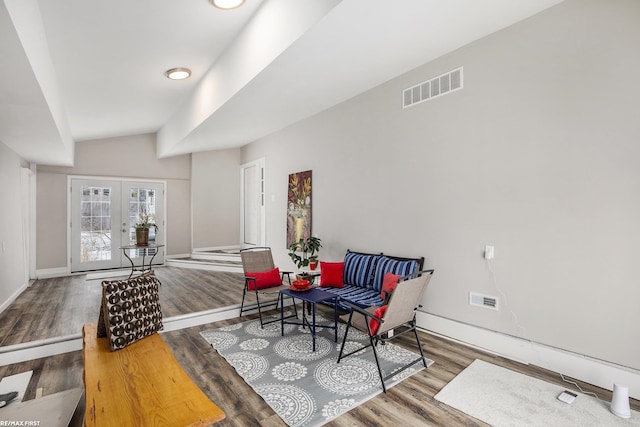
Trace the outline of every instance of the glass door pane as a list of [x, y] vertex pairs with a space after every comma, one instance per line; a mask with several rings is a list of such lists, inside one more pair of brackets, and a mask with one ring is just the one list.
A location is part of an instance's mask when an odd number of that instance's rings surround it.
[[113, 223], [112, 212], [120, 210], [120, 183], [108, 181], [88, 180], [74, 180], [72, 181], [71, 214], [71, 271], [85, 271], [99, 269], [120, 267], [121, 263], [119, 251], [120, 241], [120, 231], [117, 227], [114, 231], [112, 225], [117, 226], [117, 222]]
[[[136, 244], [136, 225], [144, 222], [154, 224], [149, 229], [149, 244], [163, 244], [161, 233], [164, 223], [164, 203], [163, 199], [164, 187], [162, 183], [138, 182], [125, 182], [126, 187], [122, 189], [127, 195], [127, 202], [123, 206], [123, 217], [128, 218], [123, 223], [123, 228], [128, 230], [125, 240], [128, 240], [128, 245], [132, 245]], [[164, 262], [164, 250], [150, 249], [133, 249], [129, 251], [129, 256], [133, 259], [135, 264], [139, 264], [143, 255], [150, 257], [156, 255], [153, 261], [156, 265]], [[146, 250], [146, 254], [142, 253]]]
[[80, 238], [81, 242], [81, 262], [99, 261], [112, 259], [112, 242], [111, 238], [112, 234], [110, 213], [111, 201], [111, 187], [103, 187], [83, 186], [81, 190], [81, 234]]

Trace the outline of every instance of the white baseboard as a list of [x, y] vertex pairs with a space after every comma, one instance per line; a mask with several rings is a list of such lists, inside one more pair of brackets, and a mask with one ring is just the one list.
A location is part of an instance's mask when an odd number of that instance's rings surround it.
[[[107, 279], [120, 278], [127, 278], [131, 272], [131, 268], [125, 268], [127, 269], [122, 269], [104, 270], [86, 273], [86, 281]], [[158, 266], [154, 266], [154, 268]]]
[[71, 275], [70, 267], [60, 267], [58, 268], [44, 269], [36, 270], [36, 278], [39, 279], [53, 278], [58, 277], [62, 277]]
[[165, 265], [171, 267], [187, 268], [214, 271], [241, 273], [243, 272], [241, 265], [237, 266], [235, 265], [215, 264], [213, 263], [209, 264], [201, 262], [184, 260], [166, 260]]
[[25, 283], [17, 289], [9, 298], [0, 305], [0, 313], [2, 313], [9, 305], [15, 301], [15, 299], [30, 285], [27, 283]]
[[0, 366], [8, 365], [55, 355], [75, 351], [82, 350], [82, 341], [81, 334], [75, 334], [69, 336], [51, 339], [46, 339], [8, 346], [0, 347]]
[[207, 261], [205, 262], [217, 261], [234, 262], [241, 263], [241, 258], [239, 254], [226, 253], [214, 252], [194, 252], [190, 257], [190, 259], [198, 261]]
[[418, 327], [469, 346], [527, 364], [531, 364], [572, 377], [611, 391], [614, 383], [624, 384], [629, 387], [629, 395], [636, 399], [640, 399], [640, 371], [565, 350], [556, 348], [460, 322], [423, 312], [418, 312], [416, 319]]
[[173, 331], [223, 320], [239, 317], [239, 311], [240, 305], [236, 303], [236, 305], [215, 309], [171, 317], [164, 320], [163, 323], [164, 327], [162, 332]]
[[183, 254], [179, 254], [165, 255], [165, 260], [170, 259], [186, 258], [190, 257], [191, 254], [189, 253], [185, 253]]
[[204, 252], [214, 251], [235, 250], [240, 250], [240, 246], [238, 245], [232, 245], [230, 246], [223, 246], [211, 247], [195, 248], [194, 247], [192, 252]]

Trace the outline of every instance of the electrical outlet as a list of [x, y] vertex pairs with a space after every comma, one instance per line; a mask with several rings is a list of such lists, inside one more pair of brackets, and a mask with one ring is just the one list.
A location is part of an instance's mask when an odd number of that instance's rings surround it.
[[485, 245], [484, 255], [485, 259], [489, 260], [494, 258], [494, 246], [487, 245], [486, 247]]

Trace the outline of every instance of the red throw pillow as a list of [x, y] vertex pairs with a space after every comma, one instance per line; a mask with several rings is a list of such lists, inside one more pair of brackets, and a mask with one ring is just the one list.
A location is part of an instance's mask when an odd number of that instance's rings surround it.
[[[369, 322], [369, 326], [371, 331], [371, 334], [374, 335], [376, 334], [379, 328], [380, 324], [380, 322], [372, 318]], [[385, 306], [380, 307], [375, 310], [374, 309], [373, 315], [381, 319], [382, 319], [386, 311], [387, 307], [387, 305], [383, 305]]]
[[394, 274], [390, 272], [387, 272], [384, 277], [383, 280], [381, 292], [381, 299], [384, 301], [386, 297], [386, 292], [392, 292], [395, 288], [399, 280], [402, 276]]
[[282, 285], [282, 280], [280, 274], [279, 268], [277, 267], [273, 269], [263, 272], [247, 272], [245, 277], [252, 277], [257, 280], [248, 280], [248, 290], [263, 289]]
[[329, 287], [344, 288], [344, 281], [343, 277], [344, 271], [344, 262], [320, 262], [321, 270], [320, 287]]

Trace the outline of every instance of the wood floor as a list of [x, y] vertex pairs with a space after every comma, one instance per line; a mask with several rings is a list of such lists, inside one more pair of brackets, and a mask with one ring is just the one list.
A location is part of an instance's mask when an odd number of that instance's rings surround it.
[[[4, 312], [0, 313], [0, 346], [4, 346], [81, 333], [82, 324], [97, 321], [100, 304], [102, 280], [87, 280], [86, 274], [66, 277], [37, 280], [18, 297]], [[164, 318], [224, 307], [240, 303], [242, 296], [243, 278], [241, 274], [169, 267], [155, 268], [155, 273], [161, 282], [160, 293], [162, 310]]]
[[[426, 356], [436, 361], [431, 367], [416, 374], [390, 389], [387, 394], [381, 394], [326, 425], [331, 426], [376, 426], [381, 425], [410, 426], [485, 426], [485, 424], [434, 400], [433, 396], [476, 358], [569, 388], [573, 387], [563, 382], [558, 374], [533, 366], [528, 366], [470, 348], [426, 333], [419, 333]], [[200, 336], [199, 332], [255, 318], [256, 315], [163, 333], [162, 336], [174, 353], [177, 359], [194, 381], [226, 414], [226, 418], [216, 426], [286, 426], [283, 422], [257, 394], [243, 381], [220, 355]], [[35, 397], [37, 389], [41, 388], [44, 395], [82, 386], [82, 354], [79, 351], [17, 364], [0, 367], [0, 377], [30, 370], [35, 371], [25, 397], [27, 400]], [[598, 394], [601, 399], [607, 402], [611, 401], [611, 392], [578, 382], [584, 389]], [[164, 277], [163, 287], [171, 280], [183, 280], [184, 274], [179, 271], [169, 271]], [[232, 299], [232, 293], [222, 292], [218, 289], [218, 296], [221, 304], [237, 303], [239, 299]], [[415, 342], [411, 342], [410, 337], [401, 337], [394, 342], [416, 352]], [[181, 297], [174, 302], [175, 307], [189, 307], [192, 303]], [[84, 409], [81, 405], [72, 425], [81, 425], [81, 416]], [[632, 399], [632, 408], [640, 411], [640, 402]], [[201, 272], [206, 276], [213, 272]]]

